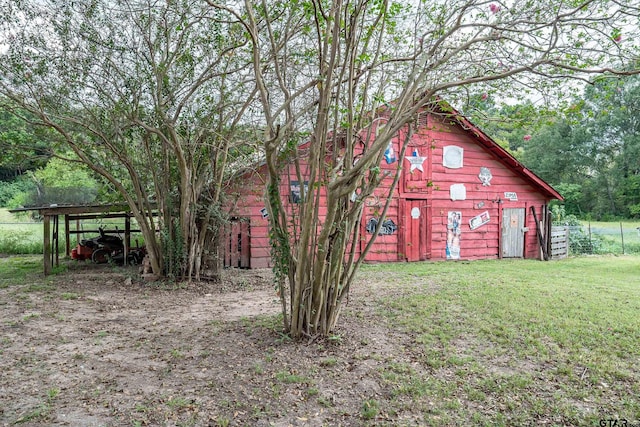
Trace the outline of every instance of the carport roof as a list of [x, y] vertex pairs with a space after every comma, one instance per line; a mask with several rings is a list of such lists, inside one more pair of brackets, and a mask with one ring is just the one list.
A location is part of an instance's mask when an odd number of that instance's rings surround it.
[[33, 211], [37, 211], [42, 215], [48, 216], [72, 214], [99, 213], [119, 213], [128, 212], [131, 210], [128, 204], [104, 204], [82, 205], [64, 205], [53, 204], [46, 206], [17, 208], [9, 210], [9, 212], [14, 213]]

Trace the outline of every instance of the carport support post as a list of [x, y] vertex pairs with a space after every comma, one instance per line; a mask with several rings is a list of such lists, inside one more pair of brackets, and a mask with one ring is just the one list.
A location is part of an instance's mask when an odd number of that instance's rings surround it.
[[[55, 263], [56, 267], [59, 266], [59, 215], [54, 216], [54, 230], [53, 239], [55, 243]], [[52, 261], [53, 263], [53, 258]]]
[[65, 217], [65, 242], [66, 240], [65, 249], [65, 254], [67, 258], [70, 256], [70, 234], [69, 225], [70, 227], [69, 215], [65, 213], [64, 219]]
[[44, 226], [43, 247], [44, 269], [44, 274], [45, 276], [50, 274], [52, 269], [51, 254], [50, 238], [51, 228], [50, 219], [50, 215], [44, 214]]
[[131, 245], [131, 241], [130, 237], [131, 229], [130, 219], [129, 215], [125, 215], [125, 229], [124, 250], [124, 264], [127, 265], [128, 263], [128, 256]]

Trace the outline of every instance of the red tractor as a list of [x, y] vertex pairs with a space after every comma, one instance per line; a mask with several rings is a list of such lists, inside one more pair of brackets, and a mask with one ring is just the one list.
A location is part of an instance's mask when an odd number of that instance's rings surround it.
[[[100, 236], [82, 240], [72, 251], [71, 255], [73, 259], [82, 260], [90, 259], [95, 263], [105, 263], [111, 261], [121, 264], [124, 264], [124, 246], [122, 238], [119, 236], [106, 234], [101, 226], [99, 229]], [[130, 249], [127, 258], [127, 263], [131, 265], [140, 264], [145, 254], [145, 248]]]

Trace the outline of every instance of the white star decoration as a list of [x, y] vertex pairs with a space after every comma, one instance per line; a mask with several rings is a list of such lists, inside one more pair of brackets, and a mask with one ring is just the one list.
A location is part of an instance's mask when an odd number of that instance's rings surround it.
[[412, 156], [405, 156], [406, 159], [409, 160], [410, 164], [410, 173], [414, 171], [416, 169], [422, 172], [424, 172], [423, 165], [424, 160], [428, 157], [424, 156], [420, 156], [417, 150], [414, 150]]

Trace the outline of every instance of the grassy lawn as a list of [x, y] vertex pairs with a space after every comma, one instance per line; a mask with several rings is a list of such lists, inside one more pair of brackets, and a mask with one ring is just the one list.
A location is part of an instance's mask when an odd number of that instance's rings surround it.
[[539, 420], [552, 420], [555, 425], [597, 425], [601, 419], [640, 420], [640, 317], [640, 257], [581, 257], [558, 262], [508, 261], [403, 264], [391, 266], [392, 272], [383, 272], [389, 266], [376, 266], [366, 269], [364, 275], [387, 274], [390, 280], [398, 284], [398, 295], [379, 300], [381, 313], [394, 325], [414, 336], [412, 352], [420, 355], [415, 365], [389, 366], [383, 374], [399, 400], [409, 399], [424, 410], [426, 424], [449, 425], [471, 421], [476, 425], [534, 425]]
[[13, 257], [0, 258], [0, 289], [6, 288], [10, 286], [27, 283], [34, 283], [42, 280], [42, 256], [11, 256]]

